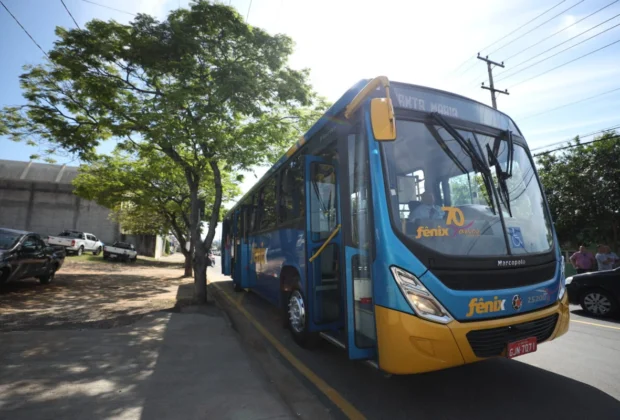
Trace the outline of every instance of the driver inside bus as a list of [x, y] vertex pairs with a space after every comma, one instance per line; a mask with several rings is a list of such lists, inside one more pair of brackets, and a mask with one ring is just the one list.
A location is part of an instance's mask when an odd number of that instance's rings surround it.
[[425, 191], [421, 196], [421, 203], [410, 213], [409, 220], [418, 219], [436, 219], [440, 220], [444, 218], [444, 213], [439, 206], [435, 205], [435, 199], [433, 194], [429, 191]]

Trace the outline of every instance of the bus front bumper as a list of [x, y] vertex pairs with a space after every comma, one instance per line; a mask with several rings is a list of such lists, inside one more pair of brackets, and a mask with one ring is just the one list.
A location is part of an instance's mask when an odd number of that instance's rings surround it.
[[[376, 314], [379, 366], [381, 370], [395, 374], [410, 374], [428, 372], [480, 361], [489, 357], [478, 357], [470, 344], [467, 334], [472, 331], [479, 331], [516, 325], [534, 321], [542, 322], [557, 315], [557, 320], [550, 335], [543, 342], [550, 341], [566, 333], [569, 325], [569, 307], [567, 293], [560, 302], [540, 310], [506, 318], [463, 323], [454, 321], [446, 325], [431, 322], [415, 316], [375, 305]], [[494, 356], [505, 356], [505, 343], [502, 343], [500, 352]]]

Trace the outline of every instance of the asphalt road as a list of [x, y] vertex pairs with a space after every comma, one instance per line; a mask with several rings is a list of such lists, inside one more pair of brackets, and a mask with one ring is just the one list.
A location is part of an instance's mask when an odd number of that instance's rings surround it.
[[[368, 365], [347, 359], [345, 352], [325, 342], [318, 349], [306, 350], [298, 347], [291, 338], [289, 331], [283, 328], [278, 312], [265, 301], [253, 293], [244, 293], [242, 298], [232, 291], [232, 283], [226, 278], [216, 275], [220, 271], [218, 265], [210, 274], [211, 281], [218, 280], [221, 290], [234, 297], [244, 309], [302, 363], [335, 390], [368, 419], [399, 418], [434, 419], [472, 418], [479, 419], [591, 419], [620, 419], [620, 320], [605, 321], [584, 316], [578, 307], [572, 308], [570, 331], [557, 340], [540, 346], [537, 352], [517, 359], [495, 359], [447, 370], [418, 375], [387, 377]], [[320, 395], [319, 390], [307, 379], [307, 385]], [[231, 305], [228, 310], [238, 311]], [[326, 404], [332, 404], [325, 398]]]

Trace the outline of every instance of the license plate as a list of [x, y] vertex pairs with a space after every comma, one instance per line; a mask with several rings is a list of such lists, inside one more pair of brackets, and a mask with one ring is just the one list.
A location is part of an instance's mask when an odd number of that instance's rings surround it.
[[537, 341], [536, 337], [530, 337], [525, 339], [510, 343], [508, 343], [506, 355], [508, 358], [512, 358], [523, 355], [529, 353], [535, 352], [537, 349]]

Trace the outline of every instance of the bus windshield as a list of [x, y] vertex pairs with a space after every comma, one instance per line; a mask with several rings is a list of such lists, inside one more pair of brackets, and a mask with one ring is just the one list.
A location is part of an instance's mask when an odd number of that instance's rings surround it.
[[390, 183], [393, 225], [411, 242], [443, 254], [459, 256], [494, 256], [534, 254], [548, 252], [553, 245], [552, 229], [541, 190], [531, 161], [525, 149], [521, 138], [499, 130], [489, 129], [484, 133], [458, 128], [429, 119], [425, 122], [397, 120], [397, 141], [383, 143], [384, 167]]

